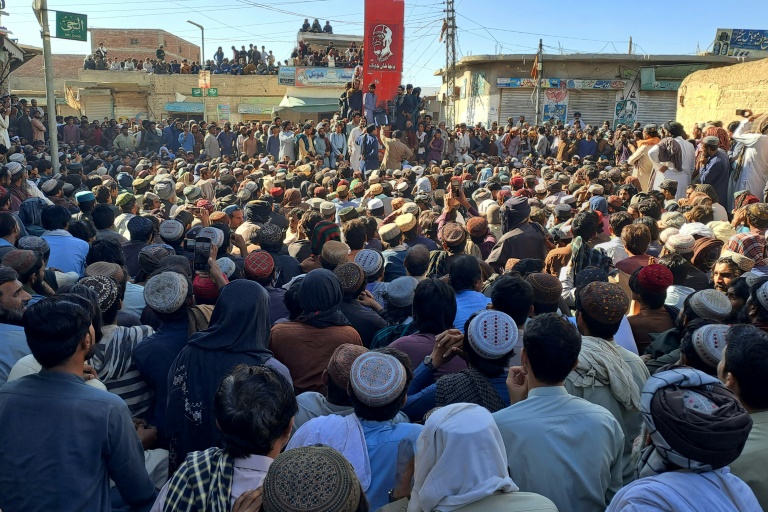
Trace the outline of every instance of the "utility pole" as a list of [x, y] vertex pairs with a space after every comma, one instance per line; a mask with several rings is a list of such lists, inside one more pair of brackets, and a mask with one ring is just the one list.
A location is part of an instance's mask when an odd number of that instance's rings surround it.
[[543, 64], [542, 65], [543, 49], [543, 40], [540, 39], [537, 53], [535, 74], [536, 78], [536, 91], [535, 100], [536, 104], [535, 111], [536, 112], [535, 119], [535, 124], [540, 126], [541, 116], [541, 87]]
[[632, 36], [629, 37], [629, 41], [628, 54], [630, 54], [630, 56], [633, 52], [633, 43]]
[[43, 44], [43, 49], [44, 67], [46, 87], [46, 101], [48, 117], [48, 129], [52, 171], [55, 176], [59, 169], [58, 146], [58, 132], [56, 122], [56, 112], [54, 82], [52, 63], [50, 38], [51, 38], [48, 21], [48, 17], [47, 0], [35, 0], [33, 4], [33, 9], [37, 15], [41, 28], [41, 33]]
[[449, 100], [446, 103], [446, 126], [451, 127], [455, 126], [455, 119], [456, 111], [455, 107], [457, 98], [455, 97], [456, 79], [456, 20], [454, 4], [454, 0], [446, 0], [446, 19], [447, 23], [446, 34], [446, 86]]
[[[191, 24], [195, 26], [201, 30], [201, 51], [200, 70], [203, 71], [205, 70], [205, 62], [204, 37], [204, 27], [197, 23], [187, 19], [187, 23]], [[205, 87], [204, 89], [202, 98], [203, 100], [203, 120], [207, 122], [207, 112], [206, 99], [208, 91]]]

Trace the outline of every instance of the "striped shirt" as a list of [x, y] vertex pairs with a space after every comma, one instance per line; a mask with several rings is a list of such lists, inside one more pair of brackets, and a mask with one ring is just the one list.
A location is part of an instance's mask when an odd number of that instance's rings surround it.
[[133, 417], [141, 417], [150, 409], [153, 399], [152, 391], [137, 369], [133, 356], [133, 351], [138, 344], [153, 333], [152, 328], [147, 326], [127, 327], [119, 327], [115, 325], [107, 325], [102, 328], [103, 338], [96, 346], [96, 350], [90, 361], [99, 378], [106, 386], [109, 391], [121, 397], [127, 405]]

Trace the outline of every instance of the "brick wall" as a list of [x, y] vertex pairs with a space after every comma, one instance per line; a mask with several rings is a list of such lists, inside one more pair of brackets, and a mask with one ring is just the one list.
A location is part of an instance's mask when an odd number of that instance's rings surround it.
[[92, 28], [91, 33], [91, 48], [92, 52], [103, 42], [108, 51], [107, 57], [122, 59], [131, 58], [155, 58], [155, 51], [162, 43], [166, 54], [166, 61], [187, 59], [191, 61], [198, 61], [200, 57], [200, 49], [198, 45], [189, 42], [165, 31], [156, 29], [108, 29]]
[[768, 58], [757, 61], [739, 64], [723, 68], [699, 71], [692, 74], [683, 81], [678, 92], [677, 120], [690, 132], [694, 123], [720, 120], [727, 124], [732, 121], [742, 119], [735, 114], [736, 109], [750, 109], [757, 113], [768, 112]]

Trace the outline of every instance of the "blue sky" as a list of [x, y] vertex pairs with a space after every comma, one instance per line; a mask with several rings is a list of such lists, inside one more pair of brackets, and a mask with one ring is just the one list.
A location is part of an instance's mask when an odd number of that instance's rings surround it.
[[[539, 2], [488, 0], [456, 0], [459, 56], [501, 53], [533, 53], [541, 36], [547, 53], [626, 53], [631, 35], [638, 53], [692, 54], [711, 45], [717, 28], [768, 29], [768, 0], [702, 1], [678, 0], [652, 4], [633, 2], [584, 2], [589, 8], [580, 8], [576, 2], [559, 0]], [[287, 2], [246, 0], [136, 0], [132, 2], [113, 0], [49, 0], [49, 9], [88, 14], [90, 27], [111, 28], [161, 28], [199, 45], [199, 30], [185, 22], [189, 19], [206, 26], [206, 51], [211, 55], [217, 46], [263, 44], [281, 59], [286, 58], [295, 44], [297, 30], [304, 18], [330, 19], [336, 33], [362, 34], [364, 2], [360, 0], [299, 0]], [[444, 5], [440, 0], [406, 0], [405, 63], [403, 81], [426, 87], [437, 86], [441, 81], [432, 73], [445, 64], [445, 48], [438, 41]], [[7, 0], [6, 13], [1, 22], [24, 44], [41, 45], [39, 26], [31, 9], [31, 0]], [[53, 53], [87, 53], [90, 43], [52, 39]], [[761, 20], [765, 26], [753, 26]]]

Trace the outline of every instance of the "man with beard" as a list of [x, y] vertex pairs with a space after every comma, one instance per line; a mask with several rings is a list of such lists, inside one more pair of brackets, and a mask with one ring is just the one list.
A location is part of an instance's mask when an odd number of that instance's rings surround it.
[[[121, 397], [84, 385], [83, 368], [97, 341], [93, 309], [86, 299], [72, 294], [43, 299], [24, 313], [24, 331], [33, 355], [43, 368], [39, 374], [29, 375], [4, 385], [0, 390], [0, 444], [4, 447], [0, 456], [0, 505], [3, 509], [28, 511], [58, 509], [65, 503], [70, 510], [112, 510], [112, 498], [118, 507], [127, 506], [134, 510], [146, 510], [153, 502], [157, 492], [144, 466], [144, 451], [127, 406]], [[110, 491], [111, 479], [124, 504]], [[43, 486], [46, 492], [36, 492]], [[51, 435], [55, 423], [55, 435]]]
[[23, 288], [23, 284], [19, 281], [16, 271], [9, 267], [0, 266], [0, 385], [5, 385], [10, 370], [17, 361], [30, 353], [23, 327], [21, 325], [21, 321], [25, 308], [25, 303], [32, 298]]
[[23, 290], [31, 296], [26, 306], [31, 305], [48, 296], [52, 296], [55, 292], [45, 281], [45, 267], [43, 258], [38, 252], [30, 250], [13, 250], [2, 257], [2, 266], [11, 268], [17, 273], [19, 282], [23, 284]]

